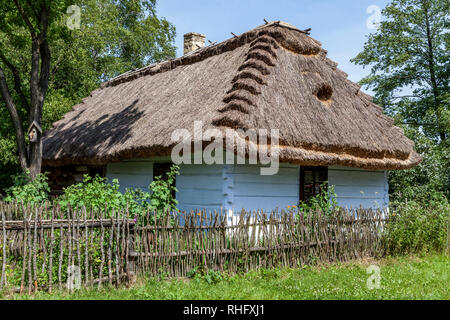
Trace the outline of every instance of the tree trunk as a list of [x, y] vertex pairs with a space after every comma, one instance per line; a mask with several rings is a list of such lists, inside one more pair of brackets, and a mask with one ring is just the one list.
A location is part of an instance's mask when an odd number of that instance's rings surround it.
[[16, 143], [18, 148], [18, 152], [19, 162], [23, 170], [27, 170], [25, 169], [28, 168], [28, 157], [25, 143], [24, 130], [23, 132], [22, 120], [19, 114], [11, 96], [10, 93], [3, 70], [0, 67], [0, 89], [1, 95], [5, 103], [14, 125], [16, 138]]
[[28, 171], [33, 179], [41, 171], [42, 157], [42, 133], [40, 130], [43, 106], [48, 87], [50, 72], [50, 65], [51, 57], [47, 39], [47, 32], [49, 21], [50, 9], [46, 3], [39, 4], [36, 14], [38, 29], [35, 28], [18, 0], [15, 1], [16, 6], [22, 18], [30, 31], [32, 41], [30, 83], [30, 89], [31, 97], [29, 105], [24, 96], [20, 87], [20, 81], [18, 73], [12, 64], [7, 62], [6, 56], [1, 55], [0, 57], [6, 64], [13, 74], [15, 83], [15, 88], [21, 98], [23, 104], [28, 113], [28, 124], [31, 125], [35, 123], [39, 126], [39, 130], [35, 130], [33, 138], [28, 147], [26, 146], [24, 129], [22, 120], [11, 96], [3, 70], [0, 67], [0, 92], [10, 114], [14, 125], [20, 164], [24, 172]]
[[441, 116], [439, 108], [440, 101], [439, 100], [439, 90], [436, 79], [435, 70], [435, 63], [432, 38], [431, 33], [428, 8], [426, 3], [423, 3], [423, 7], [425, 14], [426, 34], [427, 38], [428, 52], [428, 65], [430, 76], [430, 81], [432, 88], [434, 109], [436, 117], [436, 123], [438, 131], [441, 141], [444, 141], [446, 138], [445, 132], [441, 125]]

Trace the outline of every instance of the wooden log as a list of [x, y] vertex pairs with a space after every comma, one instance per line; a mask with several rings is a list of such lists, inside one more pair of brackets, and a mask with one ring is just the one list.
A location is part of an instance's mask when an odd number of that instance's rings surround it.
[[[98, 219], [93, 220], [80, 221], [79, 225], [76, 225], [77, 228], [100, 228], [102, 223], [104, 228], [109, 228], [121, 222], [115, 221], [113, 222], [109, 219], [105, 219], [101, 221]], [[67, 229], [71, 227], [72, 222], [67, 219], [56, 219], [52, 222], [51, 220], [41, 220], [37, 221], [40, 228], [45, 229], [57, 228], [63, 228]], [[7, 231], [14, 230], [25, 230], [24, 221], [5, 221], [5, 228]], [[32, 220], [27, 223], [34, 225], [35, 220]], [[134, 220], [129, 220], [130, 225], [134, 225]], [[148, 227], [148, 229], [153, 229], [153, 227]]]
[[7, 249], [6, 224], [5, 226], [6, 219], [5, 212], [2, 210], [1, 214], [2, 220], [2, 266], [0, 284], [0, 291], [4, 286], [6, 282], [6, 269]]
[[[54, 236], [54, 227], [52, 222], [52, 225], [50, 235], [50, 242], [49, 261], [49, 277], [48, 275], [49, 280], [48, 281], [49, 291], [51, 294], [53, 283], [53, 256]], [[54, 215], [54, 210], [52, 210], [52, 214], [51, 212], [52, 217], [51, 219], [53, 223]]]

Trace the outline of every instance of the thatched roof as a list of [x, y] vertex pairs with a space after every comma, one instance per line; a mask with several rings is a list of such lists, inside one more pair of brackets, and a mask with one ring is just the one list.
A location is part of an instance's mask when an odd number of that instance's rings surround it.
[[393, 125], [393, 120], [383, 114], [380, 107], [371, 102], [371, 97], [360, 91], [360, 87], [347, 79], [347, 74], [337, 68], [337, 64], [326, 57], [326, 51], [321, 48], [321, 44], [303, 32], [285, 23], [273, 22], [262, 26], [218, 44], [203, 48], [185, 56], [126, 73], [105, 83], [52, 127], [46, 134], [44, 140], [44, 165], [53, 166], [69, 164], [100, 164], [132, 158], [138, 158], [169, 154], [172, 147], [171, 134], [174, 129], [183, 128], [193, 131], [193, 123], [197, 120], [203, 121], [204, 126], [221, 129], [276, 128], [280, 130], [281, 161], [307, 165], [339, 165], [377, 169], [401, 169], [411, 167], [419, 163], [421, 159], [414, 150], [414, 143], [406, 138], [402, 130]]

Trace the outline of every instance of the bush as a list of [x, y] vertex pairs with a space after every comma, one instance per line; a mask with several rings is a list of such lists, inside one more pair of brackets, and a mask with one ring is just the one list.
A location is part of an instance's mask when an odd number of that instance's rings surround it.
[[448, 141], [444, 141], [439, 144], [428, 138], [420, 131], [409, 128], [405, 128], [405, 134], [415, 142], [415, 148], [424, 160], [418, 165], [410, 169], [404, 170], [395, 170], [389, 171], [389, 185], [390, 199], [394, 201], [417, 200], [422, 202], [426, 202], [437, 194], [443, 194], [450, 200], [450, 160], [450, 145]]
[[6, 198], [3, 200], [6, 202], [11, 202], [15, 201], [20, 203], [33, 205], [45, 202], [48, 198], [49, 187], [47, 182], [48, 178], [47, 178], [46, 174], [39, 174], [33, 179], [28, 175], [30, 174], [21, 173], [20, 174], [13, 176], [14, 185], [6, 190], [7, 194]]
[[123, 194], [119, 190], [119, 180], [113, 179], [110, 185], [106, 179], [96, 175], [95, 179], [85, 174], [83, 182], [67, 187], [64, 191], [64, 193], [57, 201], [65, 211], [69, 207], [75, 208], [84, 207], [88, 210], [98, 211], [107, 208], [110, 215], [112, 210], [116, 211], [128, 209], [129, 213], [137, 218], [142, 217], [149, 211], [156, 211], [158, 219], [165, 213], [176, 209], [177, 200], [173, 197], [172, 192], [178, 190], [173, 186], [175, 177], [178, 173], [178, 166], [172, 166], [166, 180], [159, 176], [149, 185], [150, 193], [140, 189], [128, 188]]
[[213, 270], [205, 270], [195, 267], [188, 272], [187, 275], [188, 278], [198, 281], [204, 280], [205, 281], [209, 284], [216, 284], [222, 281], [226, 278], [224, 274], [222, 272]]
[[310, 211], [313, 213], [319, 211], [329, 215], [338, 208], [337, 200], [337, 196], [335, 192], [335, 189], [333, 185], [327, 187], [327, 182], [321, 184], [320, 193], [310, 199], [306, 202], [299, 202], [299, 212], [303, 213], [307, 215]]
[[116, 210], [122, 208], [125, 203], [123, 195], [119, 191], [119, 183], [116, 179], [112, 181], [112, 184], [108, 184], [106, 179], [99, 176], [92, 178], [88, 175], [84, 175], [83, 181], [65, 188], [64, 193], [57, 201], [63, 209], [67, 209], [69, 207], [73, 208], [86, 207], [87, 210], [102, 210], [106, 207]]
[[178, 191], [174, 185], [176, 175], [179, 175], [179, 165], [172, 165], [168, 173], [166, 178], [159, 176], [155, 177], [149, 187], [152, 191], [150, 198], [150, 202], [151, 208], [158, 211], [158, 213], [161, 213], [169, 211], [176, 210], [176, 206], [178, 202], [173, 195], [173, 193]]
[[446, 250], [447, 244], [447, 236], [450, 214], [450, 206], [446, 197], [442, 195], [436, 197], [426, 204], [416, 201], [408, 201], [401, 203], [393, 203], [389, 219], [384, 232], [387, 253], [393, 255], [399, 254], [422, 253], [433, 251], [441, 252]]

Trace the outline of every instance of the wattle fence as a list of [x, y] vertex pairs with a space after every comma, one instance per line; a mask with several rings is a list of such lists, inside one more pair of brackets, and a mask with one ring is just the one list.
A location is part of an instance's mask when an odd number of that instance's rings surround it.
[[352, 211], [338, 210], [328, 213], [318, 212], [299, 213], [294, 211], [284, 212], [243, 212], [233, 216], [220, 212], [210, 212], [170, 213], [161, 215], [155, 212], [149, 212], [143, 216], [133, 217], [127, 210], [119, 211], [105, 210], [93, 212], [83, 208], [75, 210], [63, 210], [57, 206], [26, 207], [22, 205], [0, 203], [0, 262], [1, 270], [0, 289], [18, 292], [51, 291], [55, 288], [74, 288], [82, 286], [109, 284], [130, 284], [139, 276], [185, 277], [196, 272], [205, 272], [209, 270], [233, 273], [261, 268], [284, 267], [298, 267], [319, 262], [343, 261], [368, 256], [381, 256], [384, 252], [382, 232], [387, 212], [361, 209]]

